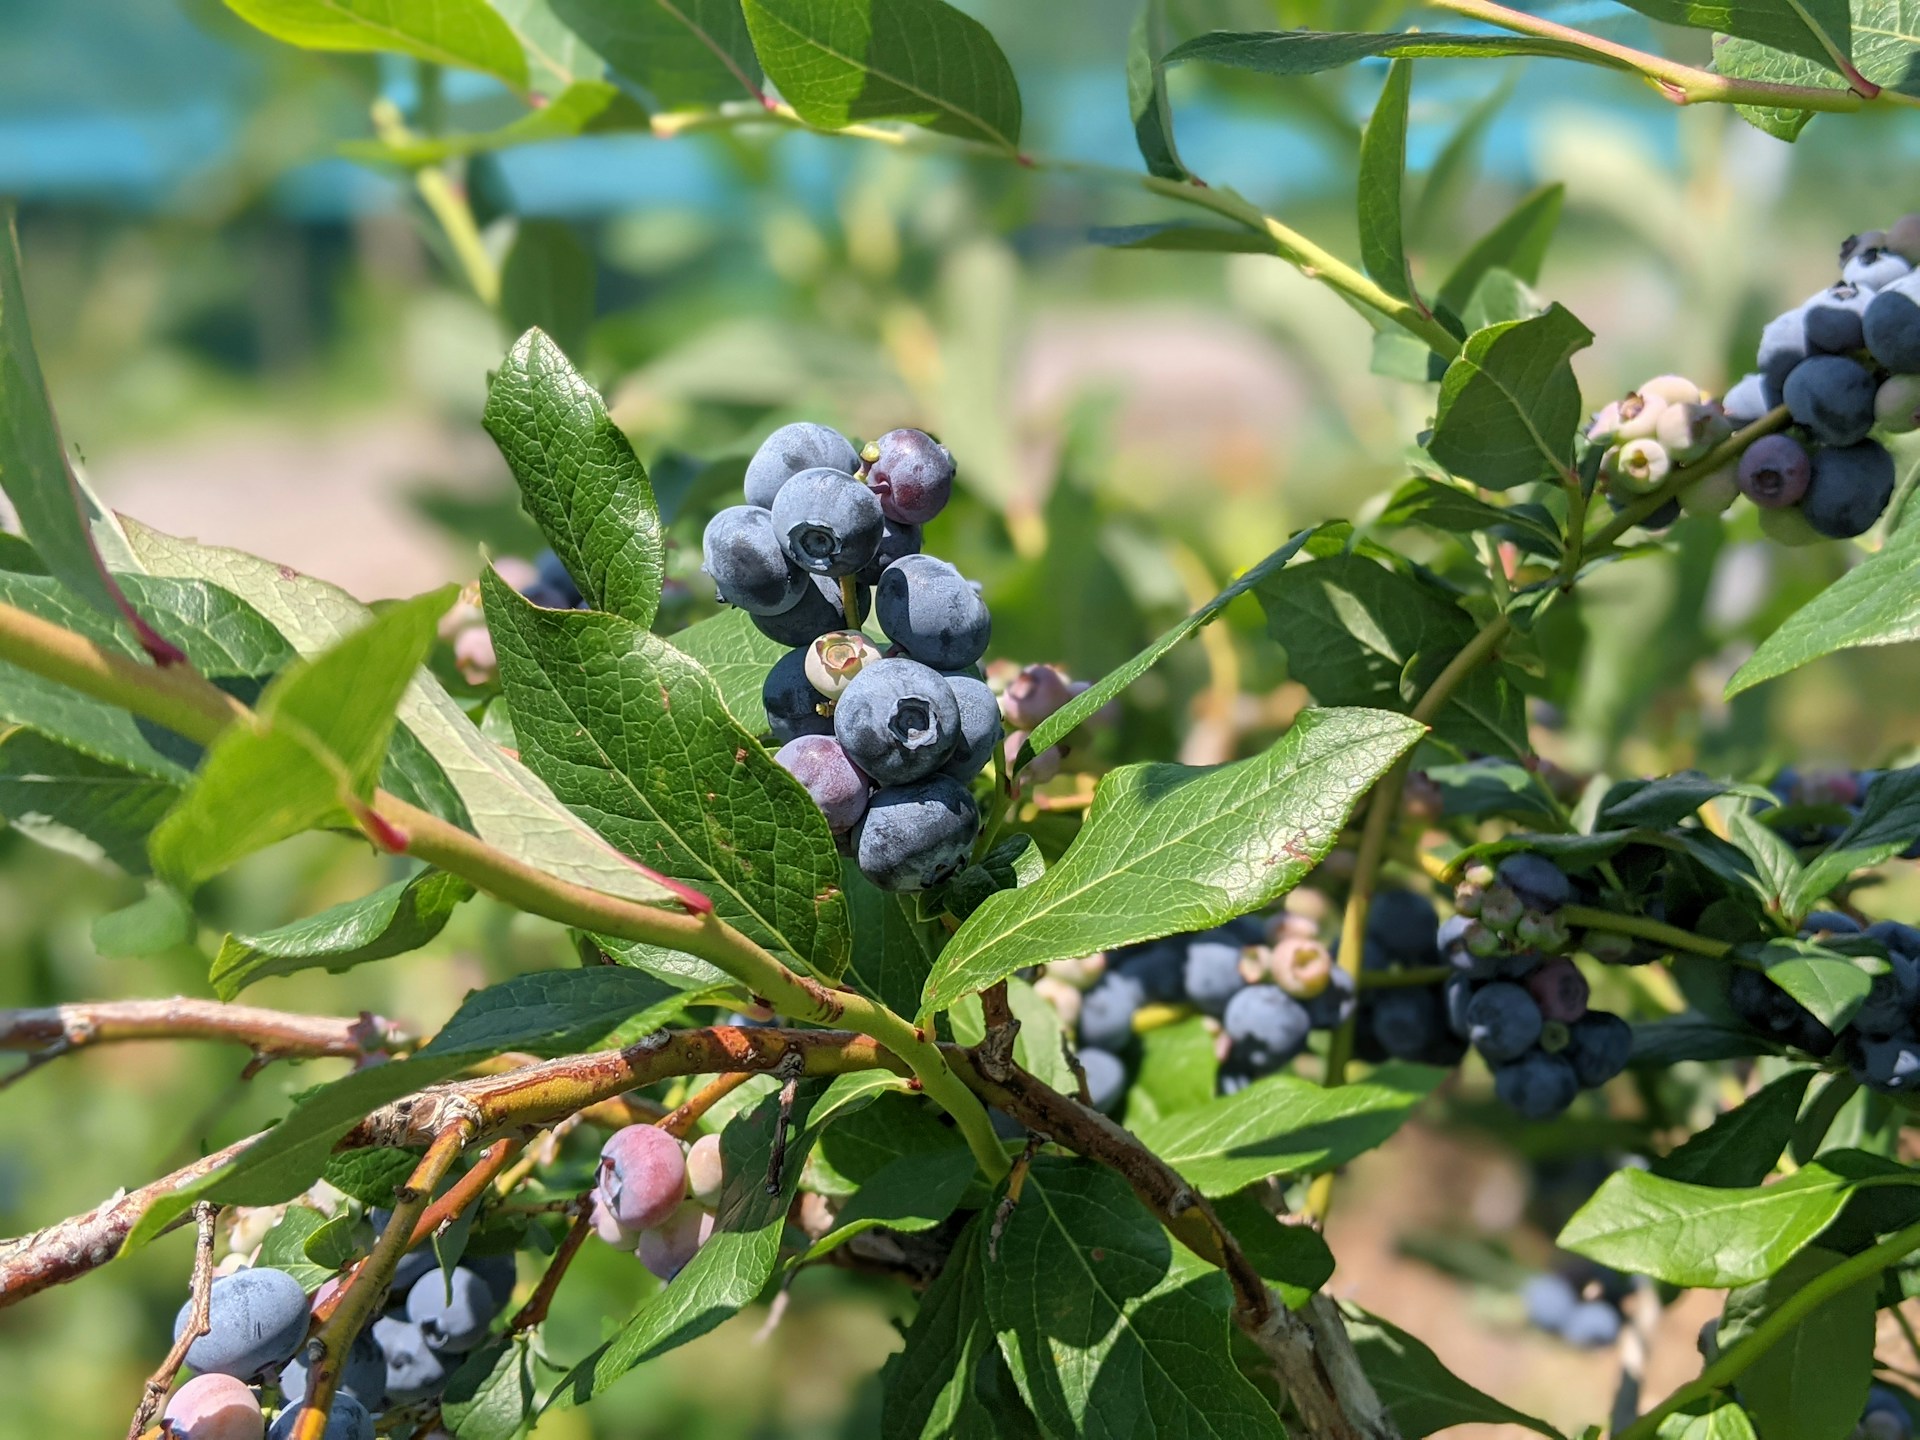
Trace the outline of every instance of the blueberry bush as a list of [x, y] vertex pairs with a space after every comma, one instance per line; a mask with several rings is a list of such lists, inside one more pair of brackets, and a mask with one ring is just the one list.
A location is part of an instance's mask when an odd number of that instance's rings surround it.
[[[1478, 1097], [1518, 1145], [1554, 1135], [1595, 1162], [1560, 1215], [1553, 1268], [1512, 1278], [1528, 1322], [1576, 1347], [1629, 1346], [1637, 1316], [1691, 1288], [1726, 1293], [1685, 1384], [1622, 1401], [1567, 1440], [1907, 1440], [1920, 1416], [1920, 1381], [1877, 1358], [1876, 1320], [1920, 1289], [1920, 1177], [1903, 1122], [1920, 1090], [1920, 930], [1870, 902], [1920, 850], [1920, 766], [1571, 774], [1537, 753], [1581, 672], [1568, 621], [1593, 581], [1678, 553], [1752, 509], [1770, 543], [1844, 549], [1846, 567], [1723, 678], [1730, 698], [1840, 651], [1920, 639], [1909, 449], [1920, 415], [1920, 213], [1837, 217], [1830, 284], [1740, 339], [1744, 374], [1654, 376], [1622, 398], [1583, 396], [1574, 365], [1594, 333], [1535, 287], [1560, 207], [1550, 186], [1487, 228], [1442, 279], [1411, 262], [1403, 197], [1416, 68], [1526, 56], [1632, 73], [1670, 103], [1727, 105], [1777, 139], [1920, 103], [1916, 39], [1890, 4], [1630, 2], [1676, 27], [1717, 28], [1709, 65], [1686, 64], [1487, 0], [1437, 0], [1460, 28], [1174, 30], [1159, 0], [1140, 13], [1122, 82], [1142, 167], [1116, 171], [1024, 151], [1017, 77], [986, 27], [940, 0], [228, 1], [240, 19], [288, 45], [488, 75], [525, 103], [498, 129], [451, 130], [423, 82], [414, 114], [385, 98], [354, 158], [407, 179], [448, 266], [520, 336], [488, 365], [485, 423], [547, 548], [481, 558], [474, 581], [375, 607], [267, 559], [163, 534], [98, 502], [59, 430], [28, 327], [17, 246], [0, 246], [0, 476], [21, 532], [0, 535], [0, 811], [23, 833], [86, 848], [148, 883], [118, 932], [174, 925], [239, 861], [309, 830], [392, 857], [392, 885], [218, 947], [206, 999], [116, 1000], [0, 1015], [26, 1070], [122, 1038], [226, 1038], [269, 1060], [345, 1056], [349, 1074], [297, 1092], [275, 1124], [0, 1248], [0, 1306], [80, 1278], [182, 1226], [198, 1241], [172, 1335], [157, 1333], [130, 1437], [511, 1440], [830, 1263], [876, 1272], [913, 1301], [873, 1419], [882, 1437], [1146, 1435], [1408, 1440], [1476, 1423], [1563, 1434], [1451, 1374], [1417, 1333], [1333, 1297], [1325, 1227], [1344, 1170], [1425, 1106]], [[586, 134], [785, 131], [893, 148], [907, 161], [1061, 170], [1151, 205], [1157, 219], [1093, 230], [1113, 250], [1264, 255], [1332, 288], [1368, 326], [1380, 387], [1419, 387], [1427, 425], [1404, 436], [1409, 479], [1382, 505], [1302, 529], [1133, 658], [1082, 676], [995, 640], [994, 589], [941, 557], [976, 456], [907, 422], [868, 440], [807, 419], [771, 428], [690, 530], [684, 480], [649, 474], [570, 347], [565, 247], [540, 223], [486, 227], [476, 209], [491, 156]], [[1165, 72], [1212, 66], [1264, 87], [1363, 63], [1381, 82], [1357, 143], [1357, 264], [1187, 169]], [[257, 980], [410, 955], [477, 897], [566, 928], [577, 960], [475, 989], [437, 1034], [240, 1004]], [[1131, 687], [1244, 599], [1310, 699], [1259, 753], [1218, 765], [1110, 760]], [[630, 1305], [584, 1350], [548, 1343], [547, 1316], [586, 1246], [631, 1254]]]

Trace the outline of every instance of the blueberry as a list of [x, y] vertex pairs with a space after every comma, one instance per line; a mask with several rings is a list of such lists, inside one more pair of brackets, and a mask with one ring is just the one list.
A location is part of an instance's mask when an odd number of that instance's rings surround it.
[[[322, 1440], [375, 1440], [374, 1422], [367, 1409], [360, 1401], [350, 1394], [336, 1393], [329, 1407], [327, 1423]], [[299, 1411], [291, 1406], [277, 1418], [268, 1433], [268, 1440], [290, 1440], [294, 1434]]]
[[1412, 967], [1425, 967], [1438, 963], [1436, 937], [1440, 924], [1436, 907], [1428, 897], [1411, 890], [1387, 889], [1374, 896], [1369, 907], [1366, 928], [1367, 936], [1381, 945], [1398, 961]]
[[861, 454], [867, 465], [867, 479], [887, 515], [897, 521], [918, 525], [933, 519], [948, 503], [956, 470], [950, 453], [924, 432], [912, 429], [895, 429], [871, 442]]
[[712, 579], [721, 600], [754, 614], [775, 615], [790, 609], [800, 601], [807, 588], [807, 576], [790, 562], [780, 544], [770, 512], [753, 506], [741, 505], [721, 510], [709, 522], [702, 537], [703, 569]]
[[1651, 437], [1660, 415], [1668, 402], [1659, 395], [1633, 391], [1612, 407], [1612, 438], [1621, 443]]
[[895, 562], [883, 573], [876, 591], [877, 618], [888, 636], [913, 658], [938, 669], [955, 670], [977, 662], [986, 651], [992, 627], [987, 606], [955, 567], [930, 555], [912, 555]]
[[1496, 867], [1497, 880], [1515, 892], [1530, 910], [1550, 911], [1573, 900], [1573, 883], [1558, 866], [1543, 856], [1523, 852], [1505, 856]]
[[850, 760], [880, 785], [900, 785], [926, 777], [941, 768], [962, 740], [959, 706], [947, 678], [927, 666], [911, 659], [891, 658], [878, 661], [862, 670], [838, 699], [833, 715], [834, 735]]
[[708, 1206], [717, 1204], [724, 1187], [724, 1158], [720, 1135], [716, 1132], [701, 1136], [689, 1148], [687, 1158], [689, 1189], [694, 1199]]
[[849, 474], [829, 468], [815, 468], [798, 472], [780, 490], [770, 513], [779, 542], [794, 565], [809, 573], [834, 578], [853, 575], [874, 559], [883, 534], [883, 516], [873, 491]]
[[1241, 1066], [1254, 1073], [1269, 1073], [1288, 1063], [1304, 1049], [1311, 1026], [1307, 1010], [1275, 985], [1260, 984], [1244, 987], [1229, 1000], [1223, 1012], [1222, 1026], [1232, 1044], [1234, 1057]]
[[820, 711], [826, 700], [812, 685], [806, 674], [807, 648], [789, 650], [769, 670], [762, 686], [762, 704], [767, 716], [769, 729], [776, 741], [783, 744], [805, 735], [832, 735], [832, 718]]
[[[838, 582], [823, 576], [810, 576], [810, 585], [793, 607], [776, 615], [749, 614], [756, 628], [771, 639], [790, 647], [803, 647], [822, 634], [849, 628]], [[858, 586], [856, 592], [857, 613], [852, 622], [855, 627], [866, 619], [870, 606], [870, 592], [867, 586]]]
[[465, 1353], [485, 1339], [491, 1321], [498, 1308], [483, 1279], [468, 1267], [459, 1264], [450, 1271], [435, 1270], [421, 1277], [408, 1292], [406, 1314], [433, 1349], [452, 1354]]
[[1037, 664], [1026, 667], [1007, 684], [1001, 699], [1003, 712], [1008, 724], [1031, 730], [1065, 705], [1072, 695], [1067, 675], [1054, 665]]
[[1608, 1301], [1596, 1299], [1579, 1303], [1568, 1316], [1560, 1333], [1568, 1343], [1584, 1348], [1598, 1348], [1614, 1343], [1622, 1327], [1622, 1313]]
[[1777, 405], [1789, 373], [1808, 356], [1804, 312], [1797, 307], [1777, 317], [1764, 326], [1756, 359], [1757, 369], [1762, 378], [1762, 395], [1770, 409]]
[[521, 592], [529, 601], [543, 608], [568, 610], [583, 607], [583, 597], [571, 574], [552, 549], [545, 549], [537, 556], [534, 563], [536, 579]]
[[1684, 465], [1696, 462], [1732, 433], [1732, 426], [1719, 406], [1709, 403], [1695, 404], [1671, 404], [1661, 415], [1657, 423], [1654, 437], [1673, 463]]
[[1223, 1013], [1228, 1003], [1248, 983], [1241, 971], [1242, 946], [1235, 941], [1217, 938], [1198, 937], [1184, 947], [1183, 984], [1188, 998], [1205, 1013], [1217, 1016]]
[[830, 828], [836, 835], [850, 832], [865, 812], [870, 791], [868, 778], [850, 761], [836, 739], [823, 735], [805, 735], [788, 742], [775, 754], [775, 762], [795, 777], [827, 818]]
[[1672, 459], [1660, 442], [1650, 437], [1632, 440], [1608, 452], [1603, 463], [1609, 495], [1623, 503], [1649, 495], [1663, 484], [1671, 470]]
[[985, 682], [967, 674], [946, 674], [945, 678], [952, 691], [959, 713], [959, 739], [952, 753], [941, 768], [943, 772], [965, 783], [986, 768], [1004, 735], [998, 699]]
[[1855, 1030], [1871, 1036], [1891, 1036], [1909, 1025], [1916, 1001], [1920, 1001], [1920, 962], [1889, 947], [1889, 970], [1873, 978], [1868, 997], [1863, 1001], [1850, 1022]]
[[1737, 460], [1730, 460], [1692, 481], [1675, 497], [1684, 513], [1691, 516], [1713, 516], [1721, 514], [1739, 497]]
[[[209, 1332], [191, 1343], [185, 1362], [196, 1371], [219, 1373], [250, 1381], [272, 1366], [283, 1364], [297, 1352], [305, 1336], [309, 1319], [308, 1299], [300, 1283], [284, 1271], [256, 1266], [214, 1279], [209, 1292]], [[178, 1311], [172, 1333], [177, 1341], [190, 1321], [193, 1307], [190, 1300]]]
[[1773, 509], [1796, 505], [1805, 493], [1811, 476], [1811, 459], [1806, 450], [1797, 440], [1783, 434], [1771, 434], [1760, 438], [1746, 449], [1739, 464], [1738, 483], [1740, 490], [1757, 506]]
[[1450, 1038], [1440, 991], [1431, 987], [1410, 987], [1386, 990], [1370, 1001], [1368, 1021], [1370, 1031], [1385, 1052], [1396, 1059], [1419, 1060], [1432, 1053], [1443, 1036]]
[[1909, 433], [1920, 428], [1920, 375], [1893, 375], [1880, 384], [1875, 397], [1875, 426], [1885, 432], [1895, 434]]
[[1735, 967], [1727, 975], [1728, 1002], [1737, 1015], [1761, 1034], [1814, 1054], [1823, 1055], [1831, 1051], [1835, 1042], [1833, 1034], [1794, 998], [1759, 971], [1745, 967]]
[[[1826, 935], [1855, 935], [1863, 933], [1861, 925], [1850, 916], [1842, 912], [1830, 910], [1817, 910], [1806, 913], [1797, 931], [1801, 937], [1811, 938]], [[1816, 804], [1824, 802], [1810, 799], [1802, 803]]]
[[1878, 291], [1869, 303], [1862, 323], [1866, 347], [1876, 361], [1895, 374], [1920, 374], [1920, 277], [1910, 275]]
[[1912, 1440], [1913, 1428], [1911, 1415], [1900, 1392], [1886, 1385], [1875, 1383], [1870, 1388], [1857, 1435], [1861, 1435], [1863, 1440]]
[[595, 1234], [602, 1242], [619, 1251], [630, 1252], [637, 1246], [640, 1233], [621, 1224], [608, 1205], [604, 1197], [596, 1189], [593, 1194], [590, 1211], [590, 1222]]
[[1744, 426], [1764, 416], [1771, 407], [1767, 402], [1765, 385], [1760, 374], [1750, 372], [1729, 388], [1721, 403], [1725, 413], [1736, 426]]
[[641, 1232], [636, 1252], [643, 1266], [663, 1282], [672, 1280], [690, 1261], [713, 1232], [714, 1214], [689, 1200], [680, 1206], [662, 1225]]
[[1538, 1006], [1544, 1019], [1570, 1024], [1578, 1020], [1586, 1013], [1589, 995], [1588, 983], [1578, 968], [1566, 958], [1554, 958], [1536, 967], [1525, 979], [1525, 988]]
[[436, 1396], [445, 1385], [448, 1373], [447, 1361], [429, 1345], [419, 1327], [407, 1321], [391, 1317], [384, 1317], [374, 1322], [373, 1333], [385, 1359], [386, 1375], [384, 1402], [388, 1406], [409, 1404]]
[[1581, 1088], [1574, 1066], [1564, 1055], [1551, 1055], [1536, 1049], [1511, 1062], [1493, 1067], [1496, 1095], [1507, 1107], [1526, 1119], [1540, 1121], [1557, 1116], [1570, 1106]]
[[946, 882], [966, 867], [979, 829], [979, 811], [967, 789], [949, 776], [935, 775], [923, 781], [877, 790], [870, 799], [868, 811], [854, 833], [854, 849], [859, 867], [868, 880], [883, 890], [901, 892], [927, 889]]
[[1183, 939], [1169, 939], [1149, 943], [1116, 958], [1115, 969], [1117, 973], [1131, 977], [1139, 982], [1147, 1001], [1158, 1003], [1175, 1003], [1185, 998], [1185, 965], [1187, 945]]
[[1842, 274], [1843, 282], [1871, 291], [1878, 291], [1905, 278], [1912, 273], [1913, 267], [1904, 259], [1889, 250], [1878, 248], [1862, 248], [1844, 263]]
[[1867, 1037], [1859, 1040], [1859, 1076], [1870, 1088], [1883, 1093], [1904, 1093], [1920, 1089], [1920, 1041], [1910, 1032], [1886, 1037]]
[[1892, 954], [1920, 961], [1920, 927], [1891, 920], [1876, 921], [1867, 927], [1864, 934], [1878, 941]]
[[1087, 992], [1081, 1010], [1079, 1034], [1082, 1045], [1115, 1051], [1125, 1048], [1131, 1039], [1134, 1013], [1146, 1002], [1145, 987], [1134, 977], [1110, 972]]
[[1804, 307], [1805, 333], [1810, 350], [1826, 354], [1849, 354], [1862, 348], [1864, 343], [1863, 318], [1873, 292], [1857, 285], [1842, 283], [1821, 292], [1809, 300]]
[[[370, 1329], [360, 1331], [351, 1345], [339, 1382], [339, 1389], [353, 1396], [369, 1408], [379, 1409], [385, 1389], [386, 1361]], [[284, 1399], [291, 1404], [300, 1401], [307, 1393], [307, 1368], [303, 1355], [297, 1355], [280, 1371], [279, 1388]]]
[[265, 1431], [260, 1403], [250, 1387], [232, 1376], [207, 1372], [188, 1381], [172, 1395], [162, 1415], [171, 1427], [167, 1434], [175, 1440], [259, 1440]]
[[1082, 1047], [1077, 1053], [1087, 1084], [1087, 1089], [1094, 1109], [1110, 1114], [1116, 1112], [1126, 1093], [1127, 1077], [1125, 1067], [1119, 1058], [1110, 1052], [1096, 1047]]
[[1530, 1277], [1521, 1290], [1528, 1320], [1534, 1327], [1551, 1334], [1559, 1334], [1580, 1302], [1577, 1291], [1567, 1278], [1556, 1273], [1549, 1272]]
[[1629, 1023], [1617, 1015], [1606, 1011], [1590, 1010], [1569, 1026], [1570, 1040], [1562, 1055], [1573, 1067], [1580, 1086], [1587, 1089], [1597, 1088], [1621, 1073], [1630, 1059], [1633, 1045], [1633, 1031]]
[[895, 561], [908, 555], [921, 553], [922, 547], [921, 527], [884, 518], [881, 539], [872, 559], [858, 571], [856, 578], [869, 585], [877, 584], [884, 571]]
[[1310, 1001], [1325, 991], [1336, 972], [1331, 950], [1314, 936], [1283, 933], [1271, 946], [1242, 951], [1242, 971], [1264, 969], [1281, 988], [1298, 1000]]
[[770, 510], [779, 492], [794, 475], [810, 469], [825, 468], [850, 474], [858, 468], [859, 456], [853, 445], [837, 432], [823, 425], [798, 421], [778, 428], [763, 442], [747, 466], [744, 487], [748, 504]]
[[1864, 533], [1879, 519], [1891, 499], [1895, 482], [1894, 461], [1885, 447], [1872, 440], [1853, 445], [1821, 447], [1813, 453], [1809, 483], [1800, 508], [1805, 519], [1814, 530], [1830, 538], [1852, 538]]
[[638, 1231], [664, 1222], [684, 1198], [687, 1184], [684, 1153], [679, 1141], [662, 1129], [645, 1123], [628, 1125], [613, 1133], [603, 1145], [596, 1187], [622, 1225]]
[[1304, 1002], [1312, 1028], [1322, 1030], [1334, 1029], [1346, 1023], [1355, 1013], [1357, 1006], [1357, 994], [1354, 979], [1343, 970], [1336, 968], [1329, 973], [1327, 988]]
[[1834, 355], [1817, 355], [1796, 366], [1785, 382], [1784, 397], [1792, 418], [1818, 440], [1829, 446], [1848, 446], [1864, 439], [1872, 427], [1877, 384], [1871, 372], [1853, 360]]
[[1500, 1063], [1515, 1060], [1535, 1045], [1540, 1036], [1543, 1019], [1540, 1007], [1526, 989], [1507, 981], [1495, 981], [1478, 989], [1466, 1006], [1467, 1039], [1489, 1062]]

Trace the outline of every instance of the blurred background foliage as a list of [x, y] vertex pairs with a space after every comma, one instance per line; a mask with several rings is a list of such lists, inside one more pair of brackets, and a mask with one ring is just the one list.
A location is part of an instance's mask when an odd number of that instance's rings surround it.
[[[767, 429], [801, 415], [865, 436], [904, 423], [934, 430], [960, 457], [963, 488], [938, 547], [988, 587], [1000, 655], [1097, 676], [1309, 521], [1377, 516], [1429, 414], [1432, 390], [1370, 373], [1370, 332], [1338, 299], [1269, 257], [1121, 252], [1088, 243], [1089, 227], [1168, 218], [1140, 194], [1013, 167], [795, 133], [600, 137], [514, 151], [473, 164], [468, 188], [501, 250], [520, 235], [501, 322], [466, 292], [398, 179], [350, 164], [334, 147], [369, 135], [370, 102], [436, 106], [462, 130], [503, 123], [516, 109], [490, 82], [451, 74], [425, 91], [409, 64], [292, 52], [248, 30], [212, 0], [16, 0], [0, 8], [0, 192], [19, 197], [34, 327], [67, 434], [111, 503], [161, 528], [262, 553], [375, 598], [414, 593], [532, 543], [505, 471], [477, 424], [487, 373], [522, 320], [547, 323], [607, 394], [674, 516], [677, 621], [707, 612], [696, 536]], [[1540, 62], [1420, 64], [1414, 89], [1411, 202], [1417, 271], [1433, 278], [1537, 184], [1564, 183], [1567, 208], [1538, 283], [1598, 334], [1576, 365], [1593, 406], [1664, 370], [1719, 388], [1743, 371], [1762, 319], [1830, 280], [1836, 240], [1908, 209], [1916, 132], [1879, 113], [1824, 120], [1788, 148], [1713, 106], [1676, 111], [1624, 76]], [[1848, 546], [1769, 547], [1742, 506], [1731, 523], [1685, 521], [1667, 550], [1599, 577], [1543, 631], [1540, 750], [1571, 769], [1629, 775], [1695, 765], [1748, 778], [1783, 763], [1910, 764], [1920, 735], [1920, 679], [1908, 650], [1851, 652], [1722, 705], [1721, 684], [1757, 640], [1845, 566]], [[276, 1067], [243, 1086], [230, 1049], [142, 1046], [102, 1049], [30, 1076], [0, 1103], [0, 1232], [18, 1233], [81, 1209], [266, 1121], [332, 1066]], [[545, 1437], [871, 1434], [870, 1386], [908, 1297], [841, 1272], [806, 1272], [768, 1336], [756, 1311], [538, 1432]], [[389, 879], [361, 849], [311, 837], [252, 860], [206, 892], [194, 935], [101, 946], [92, 919], [140, 897], [137, 883], [0, 832], [0, 1005], [206, 991], [206, 961], [223, 928], [268, 927]], [[1370, 1160], [1334, 1238], [1346, 1287], [1387, 1286], [1494, 1326], [1486, 1355], [1440, 1351], [1465, 1376], [1550, 1417], [1598, 1414], [1611, 1373], [1522, 1332], [1499, 1292], [1400, 1261], [1415, 1235], [1454, 1227], [1469, 1249], [1540, 1253], [1540, 1232], [1518, 1229], [1530, 1180], [1459, 1137], [1429, 1137]], [[178, 1235], [95, 1278], [0, 1313], [0, 1440], [118, 1433], [183, 1291], [186, 1246]], [[1196, 68], [1170, 76], [1184, 158], [1336, 250], [1351, 255], [1354, 151], [1382, 71], [1368, 65], [1289, 83]], [[1249, 603], [1132, 688], [1099, 757], [1219, 760], [1260, 746], [1305, 700]], [[1130, 7], [1108, 0], [963, 0], [1005, 47], [1023, 84], [1032, 149], [1134, 167], [1122, 69]], [[427, 953], [346, 976], [269, 980], [250, 999], [314, 1011], [376, 1010], [430, 1030], [473, 985], [568, 959], [557, 931], [476, 902]], [[1432, 25], [1415, 7], [1368, 0], [1177, 0], [1173, 29]], [[553, 1348], [576, 1354], [631, 1310], [639, 1275], [628, 1258], [593, 1246], [555, 1312]], [[1573, 3], [1554, 14], [1689, 59], [1700, 42], [1603, 4]], [[1411, 1208], [1389, 1198], [1446, 1144], [1452, 1179]], [[1428, 536], [1400, 541], [1443, 570], [1476, 562]]]

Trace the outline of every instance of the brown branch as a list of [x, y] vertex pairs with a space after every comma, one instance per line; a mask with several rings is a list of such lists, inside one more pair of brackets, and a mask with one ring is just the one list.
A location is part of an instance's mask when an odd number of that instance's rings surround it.
[[573, 1220], [536, 1288], [509, 1323], [506, 1334], [513, 1336], [535, 1327], [545, 1319], [555, 1294], [570, 1265], [592, 1230], [592, 1201], [590, 1192], [571, 1201]]
[[1020, 1028], [1020, 1022], [1011, 1011], [1006, 981], [1001, 981], [981, 992], [982, 1011], [986, 1029], [984, 1037], [973, 1053], [975, 1063], [988, 1079], [1004, 1083], [1013, 1068], [1014, 1047]]
[[493, 1181], [520, 1150], [523, 1142], [513, 1138], [504, 1138], [494, 1143], [455, 1184], [429, 1206], [415, 1226], [409, 1248], [423, 1244], [483, 1196]]
[[684, 1139], [688, 1133], [714, 1105], [752, 1078], [754, 1072], [738, 1071], [720, 1075], [689, 1097], [672, 1111], [653, 1120], [655, 1124], [677, 1138]]
[[216, 1207], [207, 1201], [194, 1205], [193, 1214], [198, 1231], [191, 1283], [192, 1310], [189, 1321], [160, 1365], [145, 1384], [142, 1398], [129, 1427], [128, 1440], [138, 1440], [156, 1418], [192, 1344], [210, 1331], [210, 1291], [213, 1275]]

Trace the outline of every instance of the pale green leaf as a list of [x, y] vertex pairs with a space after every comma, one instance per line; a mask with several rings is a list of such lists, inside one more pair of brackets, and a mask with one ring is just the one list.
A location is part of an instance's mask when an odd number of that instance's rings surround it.
[[384, 52], [402, 54], [432, 63], [466, 68], [493, 75], [517, 90], [528, 85], [526, 55], [509, 26], [482, 0], [226, 0], [229, 7], [244, 20], [277, 39], [305, 49], [336, 52]]

